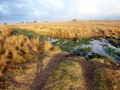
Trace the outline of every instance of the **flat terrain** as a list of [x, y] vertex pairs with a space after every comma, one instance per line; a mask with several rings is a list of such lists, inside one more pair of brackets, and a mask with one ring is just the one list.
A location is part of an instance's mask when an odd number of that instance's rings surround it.
[[[108, 20], [104, 21], [80, 21], [72, 22], [74, 21], [62, 22], [47, 22], [37, 23], [25, 24], [9, 25], [6, 27], [11, 28], [17, 28], [29, 30], [42, 34], [54, 37], [63, 38], [73, 38], [78, 37], [82, 38], [97, 37], [119, 37], [120, 35], [120, 21], [111, 21]], [[1, 26], [4, 27], [6, 26]]]
[[[99, 38], [108, 38], [111, 44], [117, 48], [119, 48], [120, 38], [120, 21], [111, 21], [108, 20], [104, 21], [80, 21], [52, 22], [30, 23], [25, 24], [7, 25], [1, 25], [0, 28], [0, 90], [7, 90], [5, 89], [12, 90], [54, 90], [120, 90], [120, 65], [109, 58], [102, 55], [93, 53], [94, 56], [90, 56], [93, 58], [85, 58], [83, 54], [83, 56], [77, 55], [81, 52], [85, 53], [92, 49], [89, 48], [85, 49], [79, 49], [79, 51], [74, 54], [68, 52], [69, 49], [79, 44], [88, 44], [90, 39], [93, 38], [100, 41], [103, 40]], [[120, 53], [108, 47], [105, 51], [112, 55], [117, 55], [119, 60]], [[45, 39], [50, 37], [68, 40], [68, 42], [64, 41], [60, 41], [52, 43]], [[60, 47], [59, 45], [64, 45], [64, 47]], [[105, 45], [100, 45], [103, 46]]]

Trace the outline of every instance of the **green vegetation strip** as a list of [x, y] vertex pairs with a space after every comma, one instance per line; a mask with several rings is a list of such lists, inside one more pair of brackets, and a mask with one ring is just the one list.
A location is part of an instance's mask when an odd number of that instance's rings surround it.
[[83, 81], [81, 80], [80, 73], [81, 75], [81, 70], [79, 64], [76, 62], [67, 60], [63, 62], [62, 62], [59, 67], [55, 70], [49, 78], [45, 87], [45, 89], [54, 90], [75, 90], [79, 87], [82, 87], [83, 83], [82, 85]]
[[57, 41], [52, 43], [53, 45], [58, 46], [60, 47], [62, 51], [68, 51], [72, 50], [75, 46], [78, 46], [83, 44], [87, 45], [90, 44], [91, 39], [87, 38], [88, 39], [81, 39], [77, 38], [79, 39], [76, 38], [74, 39], [70, 39], [64, 40], [66, 39], [61, 39]]
[[20, 35], [27, 36], [29, 39], [38, 38], [38, 37], [44, 40], [45, 40], [49, 37], [47, 36], [35, 33], [34, 31], [27, 30], [15, 28], [13, 28], [11, 32], [11, 35]]
[[15, 28], [13, 28], [11, 32], [12, 35], [23, 35], [28, 37], [29, 38], [35, 38], [39, 36], [40, 35], [32, 31], [19, 29]]

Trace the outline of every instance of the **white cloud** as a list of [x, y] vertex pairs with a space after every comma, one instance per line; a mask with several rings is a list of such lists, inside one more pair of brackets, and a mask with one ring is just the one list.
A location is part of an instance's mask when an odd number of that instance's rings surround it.
[[64, 4], [63, 0], [37, 0], [40, 5], [44, 5], [47, 9], [58, 9], [58, 10], [63, 8], [63, 2]]
[[[38, 20], [37, 19], [41, 21], [42, 20], [67, 20], [75, 18], [80, 19], [112, 19], [117, 18], [115, 19], [120, 19], [120, 4], [119, 6], [120, 0], [0, 0], [0, 12], [1, 16], [7, 15], [9, 15], [4, 18], [9, 19], [15, 20], [19, 18], [21, 21], [21, 18], [29, 21], [33, 19], [36, 20]], [[2, 18], [0, 16], [0, 18], [1, 20]]]
[[44, 16], [48, 14], [48, 12], [46, 11], [41, 11], [40, 9], [34, 8], [33, 7], [33, 11], [29, 13], [30, 15], [38, 17]]
[[[105, 19], [108, 15], [108, 17], [112, 17], [114, 15], [119, 15], [120, 17], [120, 7], [119, 3], [120, 1], [118, 0], [69, 0], [71, 1], [69, 5], [69, 3], [64, 4], [67, 6], [64, 6], [64, 10], [65, 10], [67, 11], [63, 11], [66, 13], [64, 14], [69, 16], [67, 17], [77, 17], [82, 19], [82, 17], [87, 18], [98, 18], [99, 20], [99, 17], [105, 17]], [[67, 7], [67, 10], [66, 9]]]
[[3, 4], [4, 5], [0, 4], [0, 13], [3, 14], [7, 15], [11, 14], [9, 10], [8, 6]]

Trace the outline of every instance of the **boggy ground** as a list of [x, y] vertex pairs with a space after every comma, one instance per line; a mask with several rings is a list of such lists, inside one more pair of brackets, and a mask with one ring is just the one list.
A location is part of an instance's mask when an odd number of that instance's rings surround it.
[[[79, 56], [72, 56], [71, 54], [63, 52], [57, 51], [49, 51], [49, 54], [45, 55], [46, 57], [43, 58], [40, 54], [38, 62], [28, 65], [29, 68], [28, 69], [25, 74], [21, 75], [16, 77], [15, 82], [17, 82], [18, 83], [14, 84], [14, 89], [10, 89], [13, 90], [54, 90], [119, 90], [120, 83], [120, 67], [117, 65], [113, 65], [110, 63], [100, 59], [100, 60], [95, 59], [88, 61], [86, 61], [83, 57]], [[70, 75], [74, 78], [71, 78], [67, 77]], [[57, 72], [58, 74], [56, 75], [55, 73]]]

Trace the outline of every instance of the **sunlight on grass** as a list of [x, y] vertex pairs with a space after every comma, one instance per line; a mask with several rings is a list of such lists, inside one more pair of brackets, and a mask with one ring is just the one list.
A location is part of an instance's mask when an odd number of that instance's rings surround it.
[[78, 88], [84, 88], [84, 82], [80, 76], [82, 72], [80, 67], [79, 64], [73, 61], [65, 60], [67, 61], [62, 62], [59, 67], [55, 70], [49, 78], [48, 80], [45, 88], [47, 89], [58, 90], [74, 90]]

